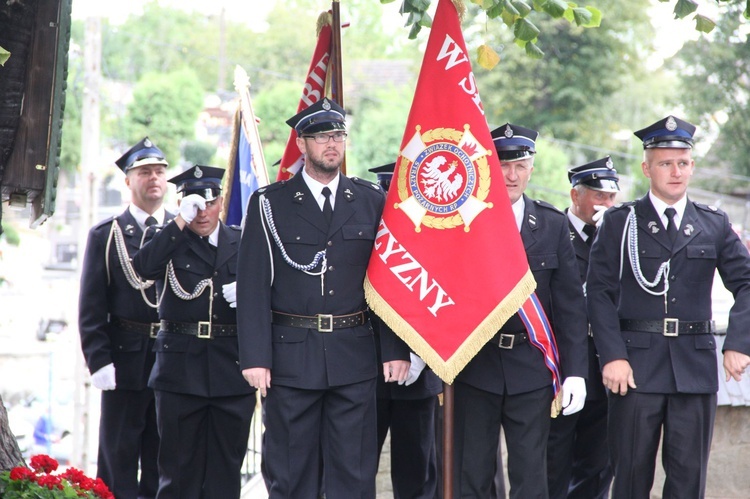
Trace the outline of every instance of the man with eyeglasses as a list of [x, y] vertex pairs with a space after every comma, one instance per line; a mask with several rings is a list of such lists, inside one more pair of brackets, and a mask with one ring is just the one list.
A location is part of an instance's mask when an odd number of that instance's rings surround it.
[[[322, 477], [327, 499], [374, 498], [377, 463], [376, 398], [377, 361], [374, 336], [366, 310], [363, 283], [385, 200], [384, 192], [376, 184], [342, 175], [339, 170], [344, 158], [346, 131], [344, 109], [324, 98], [287, 121], [298, 133], [297, 144], [305, 158], [304, 168], [293, 178], [256, 190], [249, 203], [238, 259], [237, 288], [240, 364], [244, 377], [251, 386], [259, 389], [265, 400], [264, 459], [269, 498], [314, 499], [318, 494]], [[385, 382], [406, 380], [409, 368], [409, 349], [390, 332], [380, 336]]]

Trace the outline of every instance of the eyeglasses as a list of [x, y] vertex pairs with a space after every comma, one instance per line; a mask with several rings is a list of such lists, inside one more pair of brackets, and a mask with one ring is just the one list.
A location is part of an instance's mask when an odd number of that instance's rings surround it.
[[325, 134], [307, 135], [302, 137], [306, 139], [310, 138], [314, 140], [317, 144], [327, 144], [332, 138], [334, 142], [343, 142], [347, 139], [348, 134], [344, 132], [338, 132], [331, 134]]

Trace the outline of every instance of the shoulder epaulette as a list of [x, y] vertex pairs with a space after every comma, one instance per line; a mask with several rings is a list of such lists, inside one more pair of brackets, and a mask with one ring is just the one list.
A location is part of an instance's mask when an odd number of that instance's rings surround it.
[[723, 216], [724, 212], [720, 209], [713, 205], [708, 205], [696, 202], [693, 202], [693, 204], [696, 208], [701, 210], [707, 212]]
[[558, 213], [562, 215], [564, 215], [564, 214], [560, 209], [549, 203], [545, 201], [541, 200], [534, 200], [534, 203], [538, 206], [546, 208]]
[[112, 216], [101, 221], [94, 225], [92, 229], [98, 229], [111, 223], [115, 221], [117, 217], [116, 216]]
[[286, 186], [287, 180], [281, 180], [283, 181], [278, 181], [262, 187], [258, 188], [254, 193], [259, 195], [268, 193], [279, 189]]
[[237, 225], [227, 225], [228, 228], [233, 230], [236, 231], [240, 232], [242, 231], [242, 227]]
[[353, 181], [356, 184], [367, 187], [373, 189], [377, 191], [382, 191], [382, 188], [376, 183], [357, 177], [349, 177], [349, 179]]
[[611, 209], [616, 210], [618, 210], [624, 208], [629, 208], [629, 207], [634, 205], [636, 201], [628, 201], [626, 202], [621, 202], [613, 206]]

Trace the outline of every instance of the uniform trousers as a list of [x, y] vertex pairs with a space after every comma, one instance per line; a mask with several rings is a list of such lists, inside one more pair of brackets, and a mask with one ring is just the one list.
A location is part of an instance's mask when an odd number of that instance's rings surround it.
[[246, 453], [252, 416], [256, 399], [254, 394], [222, 397], [204, 397], [159, 390], [155, 390], [158, 422], [160, 437], [159, 460], [159, 491], [156, 499], [231, 499], [240, 497], [241, 467]]
[[552, 420], [548, 449], [548, 479], [550, 499], [608, 499], [613, 474], [609, 462], [607, 439], [607, 399], [586, 400], [584, 408], [580, 412], [567, 416], [560, 415]]
[[703, 498], [705, 494], [707, 468], [716, 410], [716, 394], [660, 394], [638, 393], [631, 390], [624, 396], [609, 394], [608, 432], [611, 457], [615, 476], [612, 491], [612, 499], [648, 498], [653, 484], [657, 451], [663, 432], [662, 461], [666, 476], [662, 497], [666, 499], [680, 499]]
[[149, 388], [141, 390], [129, 390], [119, 389], [102, 391], [97, 468], [97, 474], [106, 484], [116, 498], [154, 499], [158, 488], [158, 477], [157, 458], [159, 441], [156, 417], [154, 392]]
[[[267, 478], [270, 482], [269, 499], [314, 499], [318, 497], [322, 475], [327, 499], [374, 499], [377, 464], [377, 447], [375, 378], [362, 382], [316, 390], [273, 385], [269, 390], [265, 402], [264, 456], [266, 461]], [[321, 472], [321, 463], [325, 463]]]
[[482, 390], [457, 381], [454, 390], [455, 398], [454, 421], [454, 498], [491, 498], [491, 489], [496, 468], [500, 427], [504, 432], [508, 453], [507, 464], [511, 499], [546, 499], [548, 495], [546, 471], [546, 452], [550, 423], [550, 411], [553, 395], [551, 387], [514, 395], [500, 395]]
[[405, 400], [381, 398], [377, 400], [378, 420], [378, 455], [382, 449], [386, 436], [390, 430], [391, 479], [394, 499], [434, 499], [437, 482], [437, 472], [435, 438], [435, 407], [437, 403], [437, 395], [426, 398]]

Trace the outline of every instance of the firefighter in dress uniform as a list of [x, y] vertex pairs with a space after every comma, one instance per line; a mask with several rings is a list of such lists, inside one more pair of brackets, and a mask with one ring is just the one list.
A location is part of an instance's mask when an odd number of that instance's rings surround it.
[[239, 498], [241, 470], [247, 447], [251, 419], [255, 405], [255, 391], [243, 380], [239, 367], [236, 319], [236, 275], [240, 228], [223, 224], [219, 218], [222, 204], [221, 185], [224, 169], [198, 165], [169, 180], [182, 195], [178, 216], [159, 231], [134, 257], [134, 266], [144, 278], [157, 279], [161, 295], [159, 308], [160, 328], [155, 345], [156, 359], [149, 382], [156, 395], [157, 420], [161, 439], [159, 451], [159, 499], [222, 499]]
[[[240, 357], [244, 377], [265, 396], [264, 459], [270, 498], [316, 498], [322, 475], [327, 499], [374, 498], [377, 463], [377, 443], [375, 393], [378, 370], [374, 335], [368, 318], [363, 283], [385, 200], [384, 192], [375, 184], [340, 174], [346, 139], [345, 112], [339, 105], [324, 98], [287, 121], [297, 132], [297, 145], [306, 157], [304, 167], [294, 178], [256, 190], [249, 202], [241, 244], [237, 286]], [[385, 382], [405, 380], [409, 369], [409, 349], [390, 334], [381, 335]]]
[[[529, 333], [517, 313], [508, 320], [495, 337], [484, 346], [455, 379], [454, 497], [491, 498], [494, 477], [499, 466], [498, 459], [499, 431], [503, 427], [508, 453], [508, 471], [511, 499], [547, 498], [546, 452], [553, 398], [553, 379], [542, 352], [529, 342]], [[585, 379], [587, 375], [585, 306], [581, 283], [566, 219], [563, 213], [545, 202], [530, 200], [524, 193], [532, 172], [537, 132], [520, 126], [506, 124], [493, 131], [492, 135], [502, 168], [505, 183], [530, 267], [536, 282], [536, 294], [550, 322], [559, 352], [563, 414], [568, 415], [580, 411], [584, 404], [586, 394]]]
[[[547, 452], [549, 495], [551, 499], [608, 499], [612, 476], [607, 447], [607, 397], [602, 383], [599, 363], [592, 335], [588, 336], [588, 361], [587, 396], [584, 408], [576, 414], [552, 419]], [[571, 206], [565, 210], [568, 220], [571, 241], [573, 245], [585, 294], [590, 247], [593, 243], [597, 226], [606, 209], [613, 206], [619, 188], [617, 172], [611, 158], [607, 157], [570, 169], [567, 174], [571, 185]]]
[[125, 175], [125, 182], [131, 192], [131, 202], [122, 214], [102, 221], [90, 230], [81, 274], [79, 305], [79, 329], [82, 350], [95, 387], [102, 390], [97, 465], [97, 475], [105, 482], [117, 498], [154, 498], [158, 487], [157, 453], [159, 440], [153, 391], [146, 385], [155, 358], [152, 350], [158, 326], [158, 315], [156, 309], [156, 291], [153, 281], [143, 281], [132, 267], [131, 258], [142, 245], [145, 230], [148, 226], [165, 223], [175, 217], [162, 207], [167, 186], [166, 175], [167, 162], [161, 150], [146, 137], [123, 154], [115, 163]]
[[648, 497], [653, 483], [657, 448], [662, 440], [662, 460], [665, 470], [663, 498], [704, 498], [707, 466], [717, 402], [718, 376], [715, 339], [713, 333], [711, 290], [717, 268], [726, 288], [734, 294], [735, 302], [730, 312], [723, 361], [725, 375], [739, 380], [750, 360], [750, 257], [722, 210], [691, 201], [686, 193], [694, 168], [692, 153], [694, 126], [672, 115], [634, 133], [643, 141], [644, 157], [641, 167], [650, 184], [648, 195], [606, 211], [591, 251], [587, 281], [589, 318], [602, 369], [603, 384], [609, 391], [608, 437], [614, 476], [611, 496], [616, 499]]

